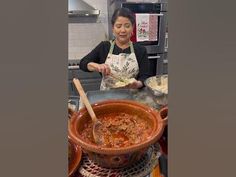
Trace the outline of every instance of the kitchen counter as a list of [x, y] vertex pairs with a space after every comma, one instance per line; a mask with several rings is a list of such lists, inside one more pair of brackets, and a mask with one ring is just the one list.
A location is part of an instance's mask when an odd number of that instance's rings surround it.
[[[133, 100], [151, 107], [155, 109], [159, 110], [164, 106], [159, 104], [158, 103], [154, 98], [152, 94], [148, 91], [146, 87], [142, 88], [144, 89], [114, 89], [107, 91], [102, 91], [98, 90], [85, 92], [91, 104], [109, 99], [124, 99]], [[77, 110], [78, 110], [83, 107], [83, 103], [81, 102], [79, 102], [79, 97], [70, 97], [71, 100], [73, 100], [78, 103]]]

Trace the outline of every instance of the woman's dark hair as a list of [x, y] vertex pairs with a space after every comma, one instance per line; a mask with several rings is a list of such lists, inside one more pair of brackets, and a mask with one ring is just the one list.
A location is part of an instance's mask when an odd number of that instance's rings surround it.
[[131, 23], [133, 26], [135, 22], [135, 18], [132, 12], [132, 11], [127, 8], [122, 7], [117, 9], [116, 9], [113, 14], [112, 17], [111, 22], [113, 27], [113, 24], [114, 26], [116, 19], [117, 21], [117, 18], [121, 16], [124, 17], [128, 18], [131, 22]]

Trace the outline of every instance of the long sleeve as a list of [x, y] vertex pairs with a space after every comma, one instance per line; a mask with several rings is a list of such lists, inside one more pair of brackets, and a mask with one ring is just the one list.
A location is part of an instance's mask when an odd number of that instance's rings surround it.
[[109, 51], [109, 42], [105, 41], [100, 42], [90, 53], [89, 53], [80, 60], [80, 69], [84, 71], [89, 72], [89, 71], [87, 67], [88, 63], [91, 62], [99, 63], [100, 64], [105, 62], [107, 55]]
[[147, 54], [146, 48], [140, 46], [136, 48], [136, 57], [138, 62], [139, 68], [139, 73], [137, 77], [137, 80], [139, 80], [143, 82], [149, 77], [151, 76], [149, 70], [149, 64], [150, 66], [149, 60]]

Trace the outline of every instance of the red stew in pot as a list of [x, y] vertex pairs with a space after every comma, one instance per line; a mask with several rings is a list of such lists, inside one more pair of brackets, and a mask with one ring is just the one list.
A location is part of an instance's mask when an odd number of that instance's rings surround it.
[[[150, 125], [149, 125], [147, 120], [141, 118], [136, 115], [132, 115], [125, 113], [119, 113], [113, 112], [115, 113], [111, 113], [102, 115], [97, 115], [97, 118], [101, 121], [105, 128], [104, 127], [103, 133], [105, 141], [104, 147], [124, 147], [140, 143], [144, 141], [148, 138], [151, 133], [152, 130]], [[85, 141], [95, 143], [93, 138], [92, 129], [92, 121], [89, 121], [88, 123], [84, 125], [84, 129], [81, 134], [83, 138]]]

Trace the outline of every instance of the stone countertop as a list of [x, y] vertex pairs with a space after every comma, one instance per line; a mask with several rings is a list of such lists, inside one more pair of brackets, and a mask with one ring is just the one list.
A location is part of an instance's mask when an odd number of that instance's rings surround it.
[[143, 89], [139, 90], [131, 90], [131, 92], [133, 95], [133, 100], [137, 101], [144, 104], [154, 108], [155, 109], [159, 110], [165, 105], [163, 104], [162, 103], [163, 98], [161, 97], [157, 97], [152, 94], [145, 86]]
[[[154, 108], [155, 109], [159, 110], [165, 105], [161, 104], [160, 103], [162, 98], [158, 98], [151, 94], [145, 86], [143, 89], [114, 89], [107, 91], [102, 91], [98, 90], [94, 91], [90, 91], [86, 92], [88, 98], [91, 104], [109, 99], [124, 99], [133, 100], [146, 105]], [[78, 110], [82, 108], [84, 106], [82, 102], [78, 100], [78, 104], [76, 105], [77, 109]], [[77, 100], [75, 99], [79, 100], [79, 99], [79, 97], [75, 97], [72, 99]]]

